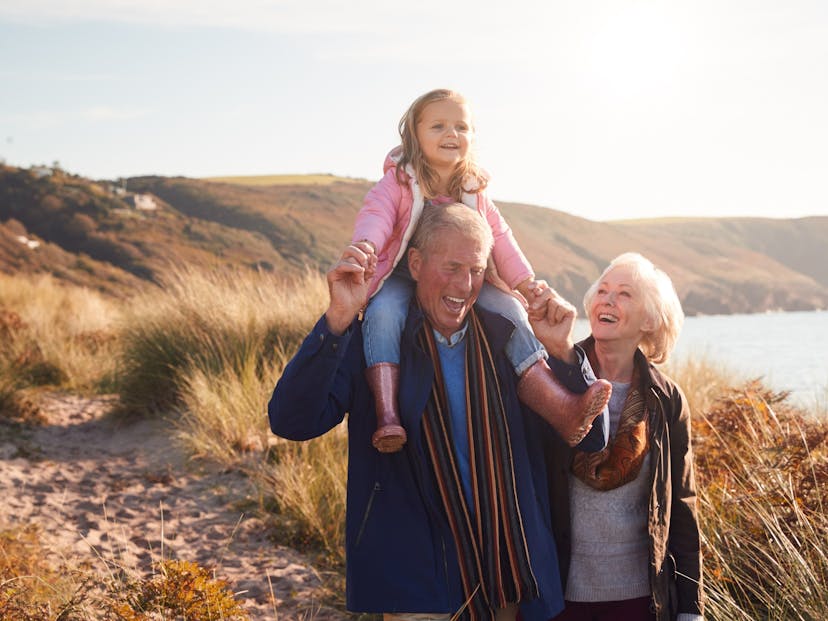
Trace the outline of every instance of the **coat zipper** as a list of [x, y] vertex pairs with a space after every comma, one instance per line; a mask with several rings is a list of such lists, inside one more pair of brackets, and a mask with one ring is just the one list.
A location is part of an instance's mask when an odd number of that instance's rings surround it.
[[371, 492], [360, 527], [354, 546], [357, 547], [362, 539], [367, 522], [374, 500], [376, 493], [381, 490], [380, 481], [376, 481]]

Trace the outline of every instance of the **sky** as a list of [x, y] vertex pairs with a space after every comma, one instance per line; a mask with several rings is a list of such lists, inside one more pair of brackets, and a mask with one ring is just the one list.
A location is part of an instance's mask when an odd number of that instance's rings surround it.
[[0, 156], [7, 164], [25, 167], [56, 162], [66, 171], [97, 179], [149, 175], [209, 176], [326, 173], [377, 181], [386, 152], [399, 142], [398, 120], [416, 96], [439, 86], [457, 90], [468, 98], [474, 119], [479, 160], [492, 176], [490, 187], [493, 199], [552, 207], [591, 220], [700, 216], [798, 217], [828, 214], [828, 3], [821, 0], [475, 0], [398, 2], [383, 0], [33, 0], [0, 0]]

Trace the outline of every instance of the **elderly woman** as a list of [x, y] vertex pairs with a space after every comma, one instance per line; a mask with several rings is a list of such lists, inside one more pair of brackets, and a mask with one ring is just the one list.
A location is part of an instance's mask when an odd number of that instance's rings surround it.
[[598, 377], [613, 383], [609, 408], [609, 443], [603, 451], [589, 454], [571, 448], [550, 434], [548, 447], [552, 514], [561, 572], [565, 588], [566, 608], [555, 621], [656, 620], [698, 621], [702, 619], [702, 574], [690, 429], [690, 411], [681, 389], [653, 365], [666, 361], [679, 335], [684, 317], [678, 297], [668, 276], [639, 254], [629, 253], [616, 257], [587, 292], [584, 303], [592, 335], [573, 347], [570, 322], [568, 334], [539, 335], [540, 340], [559, 361], [552, 360], [556, 374], [575, 388], [581, 377], [580, 366], [586, 357]]

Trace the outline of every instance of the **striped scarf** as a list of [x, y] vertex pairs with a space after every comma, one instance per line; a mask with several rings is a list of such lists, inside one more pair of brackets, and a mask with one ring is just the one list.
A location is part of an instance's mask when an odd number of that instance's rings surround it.
[[456, 462], [451, 431], [450, 414], [438, 352], [431, 325], [426, 319], [418, 335], [419, 343], [430, 356], [435, 368], [434, 381], [423, 418], [425, 442], [456, 546], [463, 587], [467, 605], [458, 618], [474, 621], [494, 618], [493, 610], [539, 596], [537, 582], [533, 575], [517, 497], [508, 425], [490, 347], [478, 318], [473, 310], [469, 313], [466, 340], [466, 423], [468, 431], [471, 486], [474, 506], [471, 511], [466, 501]]

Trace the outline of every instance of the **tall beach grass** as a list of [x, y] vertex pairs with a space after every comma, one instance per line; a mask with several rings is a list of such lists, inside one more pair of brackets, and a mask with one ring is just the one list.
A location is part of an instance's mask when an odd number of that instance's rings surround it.
[[127, 408], [139, 412], [157, 411], [181, 404], [186, 385], [199, 381], [197, 374], [211, 378], [233, 373], [244, 378], [252, 366], [259, 375], [266, 374], [268, 365], [296, 347], [323, 308], [327, 293], [324, 278], [308, 271], [303, 277], [288, 280], [261, 273], [234, 270], [205, 272], [183, 266], [167, 273], [158, 292], [151, 292], [132, 300], [126, 312], [122, 333], [123, 351], [122, 400]]
[[0, 274], [0, 403], [11, 409], [13, 400], [21, 391], [44, 386], [80, 392], [107, 392], [112, 390], [114, 380], [118, 373], [118, 325], [121, 313], [119, 304], [89, 289], [61, 284], [48, 275], [33, 276]]

